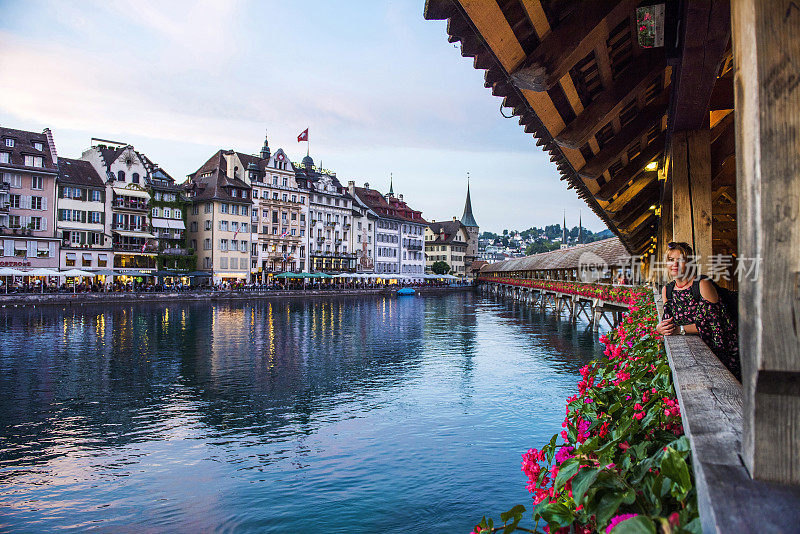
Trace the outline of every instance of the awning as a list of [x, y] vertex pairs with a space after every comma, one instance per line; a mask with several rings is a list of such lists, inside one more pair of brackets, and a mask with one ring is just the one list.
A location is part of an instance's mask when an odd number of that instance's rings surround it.
[[169, 228], [174, 229], [185, 230], [185, 225], [182, 219], [171, 219], [173, 220], [168, 220], [168, 222]]
[[89, 260], [89, 262], [92, 258], [92, 255], [89, 253], [83, 253], [82, 256], [83, 260]]
[[151, 220], [152, 226], [158, 228], [166, 228], [164, 229], [170, 228], [170, 221], [165, 219], [155, 219], [155, 218]]
[[136, 232], [117, 230], [113, 230], [113, 232], [120, 235], [125, 237], [148, 238], [155, 238], [155, 235], [145, 232]]
[[27, 242], [25, 241], [15, 241], [14, 244], [15, 249], [20, 250], [27, 250]]
[[103, 253], [104, 254], [98, 254], [98, 259], [101, 260], [107, 260], [107, 254]]
[[76, 260], [77, 256], [76, 253], [67, 253], [66, 255], [66, 259], [69, 260]]
[[133, 189], [122, 188], [114, 187], [113, 189], [116, 194], [122, 196], [138, 197], [141, 198], [149, 199], [150, 195], [146, 191], [142, 191]]
[[38, 244], [38, 250], [49, 250], [49, 247], [50, 243], [45, 241], [39, 241]]

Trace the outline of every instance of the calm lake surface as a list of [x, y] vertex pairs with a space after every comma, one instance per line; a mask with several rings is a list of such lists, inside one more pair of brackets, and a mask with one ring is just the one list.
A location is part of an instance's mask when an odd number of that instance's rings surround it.
[[574, 392], [579, 368], [601, 352], [591, 331], [517, 305], [466, 293], [443, 296], [390, 298], [354, 297], [307, 300], [189, 303], [0, 309], [0, 532], [104, 531], [123, 532], [468, 532], [485, 512], [496, 517], [516, 502], [531, 506], [520, 465], [522, 453], [561, 430], [565, 398]]

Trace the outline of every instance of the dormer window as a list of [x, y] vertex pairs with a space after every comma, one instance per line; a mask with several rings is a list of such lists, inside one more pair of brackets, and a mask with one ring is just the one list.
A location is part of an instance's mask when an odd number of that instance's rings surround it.
[[7, 152], [0, 152], [0, 163], [10, 163], [10, 154]]
[[8, 147], [14, 147], [14, 139], [12, 138], [6, 138], [5, 141], [5, 146]]
[[238, 196], [238, 190], [234, 188], [232, 188], [231, 192], [231, 196], [235, 198], [236, 197]]
[[42, 151], [43, 149], [43, 145], [42, 143], [37, 141], [33, 141], [32, 144], [33, 148], [39, 151]]

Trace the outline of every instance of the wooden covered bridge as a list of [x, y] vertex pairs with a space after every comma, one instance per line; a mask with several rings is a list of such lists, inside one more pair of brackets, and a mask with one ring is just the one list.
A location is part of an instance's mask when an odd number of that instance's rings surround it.
[[478, 277], [480, 290], [491, 294], [503, 296], [543, 310], [551, 310], [559, 316], [563, 314], [572, 322], [584, 316], [596, 331], [604, 319], [611, 328], [618, 326], [623, 311], [627, 311], [630, 300], [630, 290], [635, 286], [614, 284], [618, 274], [636, 277], [639, 272], [636, 258], [629, 254], [618, 238], [610, 238], [604, 240], [520, 258], [512, 259], [483, 266]]
[[796, 532], [800, 523], [800, 104], [800, 4], [795, 0], [682, 0], [665, 2], [629, 0], [428, 0], [424, 10], [427, 19], [446, 20], [449, 41], [461, 43], [462, 55], [473, 58], [475, 68], [485, 70], [485, 86], [502, 99], [501, 105], [547, 153], [568, 188], [573, 189], [615, 234], [629, 254], [641, 256], [644, 276], [652, 275], [671, 241], [688, 241], [698, 255], [702, 272], [749, 273], [738, 281], [743, 382], [739, 383], [695, 336], [669, 336], [665, 342], [693, 454], [704, 530], [711, 532]]

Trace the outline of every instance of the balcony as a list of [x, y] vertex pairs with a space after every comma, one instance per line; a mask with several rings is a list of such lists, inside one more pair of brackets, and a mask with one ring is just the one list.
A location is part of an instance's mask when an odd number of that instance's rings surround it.
[[321, 243], [325, 242], [326, 238], [324, 237], [319, 236], [315, 238], [317, 243]]
[[113, 243], [113, 251], [127, 252], [148, 253], [154, 253], [158, 252], [158, 246], [154, 243], [139, 244], [131, 243]]
[[176, 247], [174, 248], [166, 248], [161, 251], [161, 254], [170, 255], [189, 255], [189, 250], [185, 248], [180, 248]]
[[4, 190], [6, 191], [10, 189], [10, 183], [8, 182], [3, 181], [1, 182], [0, 183], [0, 190]]
[[146, 227], [142, 226], [127, 225], [119, 223], [113, 223], [112, 226], [112, 230], [117, 230], [135, 232], [139, 232], [148, 233], [148, 229]]
[[335, 227], [336, 223], [335, 221], [326, 221], [325, 224], [326, 227]]
[[349, 230], [351, 228], [351, 224], [347, 223], [343, 225], [343, 227], [345, 230]]
[[422, 245], [420, 244], [410, 244], [407, 246], [407, 250], [412, 251], [421, 251], [422, 249]]
[[148, 211], [147, 202], [138, 200], [131, 200], [123, 198], [115, 198], [112, 203], [112, 207], [115, 208], [132, 210], [143, 211]]
[[6, 202], [2, 203], [0, 203], [0, 212], [6, 213], [9, 211], [10, 207], [10, 203]]

